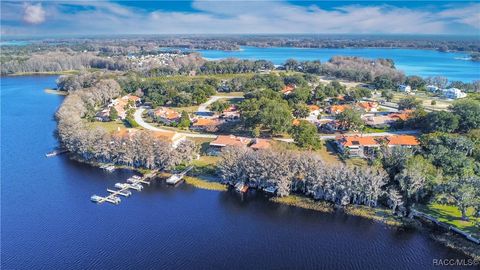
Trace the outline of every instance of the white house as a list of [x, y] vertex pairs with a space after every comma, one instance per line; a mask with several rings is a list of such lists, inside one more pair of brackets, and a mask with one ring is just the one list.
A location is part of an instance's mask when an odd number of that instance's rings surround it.
[[463, 98], [467, 96], [468, 95], [459, 89], [455, 88], [449, 88], [447, 89], [442, 89], [442, 92], [445, 97], [449, 99], [456, 99]]
[[427, 85], [426, 87], [427, 91], [432, 92], [436, 92], [440, 89], [436, 86], [434, 85]]
[[399, 88], [398, 88], [400, 92], [404, 92], [408, 93], [412, 91], [411, 87], [408, 85], [399, 85]]

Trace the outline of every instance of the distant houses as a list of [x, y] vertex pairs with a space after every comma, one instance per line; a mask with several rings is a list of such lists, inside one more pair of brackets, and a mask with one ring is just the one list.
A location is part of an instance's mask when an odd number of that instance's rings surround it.
[[398, 90], [401, 92], [409, 93], [412, 92], [411, 86], [407, 85], [402, 85], [404, 84], [398, 86]]
[[441, 90], [442, 94], [445, 98], [451, 99], [455, 99], [464, 98], [468, 95], [459, 89], [457, 88], [449, 88], [447, 89], [443, 89]]
[[338, 148], [339, 152], [350, 157], [359, 157], [364, 158], [369, 157], [373, 157], [378, 149], [380, 149], [382, 146], [387, 147], [403, 147], [410, 148], [419, 145], [419, 142], [415, 136], [409, 135], [402, 135], [380, 136], [363, 136], [356, 135], [352, 136], [338, 136], [336, 139], [336, 144]]
[[370, 114], [363, 115], [362, 118], [365, 124], [371, 127], [378, 128], [386, 128], [391, 126], [396, 122], [400, 120], [405, 121], [410, 118], [413, 111], [411, 110], [406, 110], [404, 111], [398, 112], [378, 115]]

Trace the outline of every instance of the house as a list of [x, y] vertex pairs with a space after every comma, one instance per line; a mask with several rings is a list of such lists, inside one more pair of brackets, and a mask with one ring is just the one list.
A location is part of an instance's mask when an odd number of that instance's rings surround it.
[[449, 88], [447, 89], [442, 89], [441, 91], [444, 97], [448, 98], [449, 99], [456, 99], [463, 98], [467, 96], [468, 95], [459, 89], [457, 88]]
[[166, 107], [159, 107], [158, 109], [152, 110], [149, 111], [149, 115], [153, 118], [166, 124], [170, 124], [174, 122], [178, 122], [181, 116], [181, 114], [176, 111]]
[[106, 122], [110, 121], [110, 109], [108, 108], [106, 108], [96, 114], [95, 118], [97, 121]]
[[327, 109], [327, 113], [332, 114], [337, 114], [341, 113], [347, 109], [351, 107], [349, 105], [332, 105]]
[[269, 149], [271, 146], [270, 140], [264, 139], [255, 138], [254, 140], [253, 138], [253, 144], [249, 147], [255, 150], [258, 150]]
[[289, 84], [285, 86], [284, 86], [282, 90], [281, 91], [284, 95], [288, 95], [294, 92], [294, 91], [296, 87], [296, 85], [294, 84]]
[[333, 120], [326, 123], [322, 124], [321, 124], [320, 128], [324, 131], [328, 133], [332, 133], [341, 131], [345, 131], [347, 130], [341, 122], [337, 120]]
[[120, 119], [125, 119], [127, 115], [127, 112], [129, 108], [135, 108], [141, 103], [141, 99], [139, 97], [129, 94], [127, 95], [116, 99], [111, 102], [108, 106], [109, 108], [113, 106], [116, 110]]
[[220, 153], [221, 149], [228, 146], [246, 147], [253, 141], [249, 138], [242, 137], [238, 137], [233, 135], [219, 135], [214, 141], [210, 142], [209, 147], [208, 153], [211, 155], [216, 155]]
[[178, 132], [160, 131], [154, 131], [156, 132], [152, 132], [152, 134], [155, 138], [171, 143], [173, 148], [177, 148], [178, 146], [181, 142], [186, 140], [186, 136], [184, 134], [176, 133]]
[[339, 152], [347, 155], [350, 157], [365, 157], [374, 153], [375, 150], [380, 147], [380, 143], [376, 139], [376, 137], [370, 136], [364, 136], [366, 137], [356, 135], [354, 136], [340, 136], [336, 138], [336, 142]]
[[427, 85], [426, 87], [427, 91], [435, 93], [435, 91], [436, 93], [439, 89], [440, 88], [434, 85]]
[[380, 136], [363, 136], [355, 135], [353, 136], [339, 136], [336, 138], [336, 142], [339, 152], [347, 155], [350, 157], [359, 157], [363, 158], [367, 157], [374, 156], [376, 151], [382, 146], [390, 147], [405, 147], [410, 148], [419, 145], [419, 142], [415, 136], [409, 135], [402, 135]]
[[306, 120], [312, 123], [318, 123], [319, 121], [318, 119], [322, 111], [323, 111], [319, 106], [315, 105], [308, 105], [309, 110], [309, 114], [306, 118]]
[[376, 102], [359, 102], [355, 104], [361, 109], [366, 112], [377, 112], [379, 104]]
[[412, 91], [411, 87], [408, 85], [399, 85], [398, 89], [400, 92], [404, 92], [409, 93]]
[[219, 119], [215, 118], [197, 118], [193, 123], [190, 128], [191, 130], [202, 131], [214, 131], [220, 126], [222, 122]]
[[397, 121], [402, 120], [400, 121], [405, 121], [410, 118], [413, 111], [411, 110], [407, 110], [399, 112], [391, 113], [390, 113], [386, 115], [363, 115], [362, 118], [364, 121], [366, 125], [373, 127], [382, 128], [391, 126], [391, 125]]
[[365, 124], [372, 127], [379, 128], [383, 128], [391, 126], [391, 124], [397, 121], [398, 120], [391, 117], [389, 116], [391, 115], [363, 115], [362, 118]]
[[240, 114], [237, 106], [232, 104], [228, 108], [224, 110], [220, 116], [220, 118], [224, 119], [227, 121], [237, 120], [240, 118]]

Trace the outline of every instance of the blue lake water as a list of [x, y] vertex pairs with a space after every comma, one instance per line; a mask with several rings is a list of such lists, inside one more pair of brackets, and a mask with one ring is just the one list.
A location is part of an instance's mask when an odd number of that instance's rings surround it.
[[279, 47], [262, 48], [246, 46], [237, 51], [205, 50], [198, 50], [205, 58], [210, 59], [236, 58], [253, 60], [258, 59], [262, 59], [271, 61], [275, 64], [283, 64], [287, 59], [292, 58], [300, 61], [313, 60], [327, 61], [333, 56], [355, 56], [374, 59], [377, 58], [389, 58], [394, 60], [397, 69], [403, 70], [408, 75], [418, 75], [423, 77], [436, 76], [445, 76], [451, 81], [459, 81], [470, 82], [476, 80], [480, 80], [480, 62], [467, 61], [468, 55], [463, 53], [448, 53], [431, 50], [399, 49], [368, 48], [358, 49], [349, 48], [341, 49], [305, 48]]
[[57, 144], [53, 135], [55, 127], [54, 114], [64, 97], [44, 93], [43, 88], [55, 86], [55, 76], [2, 77], [1, 85], [1, 269], [387, 269], [436, 269], [431, 260], [442, 258], [464, 258], [458, 253], [438, 244], [422, 233], [414, 231], [399, 231], [362, 218], [347, 216], [341, 213], [327, 214], [274, 204], [268, 201], [261, 195], [255, 195], [242, 199], [233, 193], [200, 190], [184, 184], [170, 188], [160, 181], [124, 200], [118, 206], [92, 204], [89, 199], [92, 194], [102, 195], [117, 182], [122, 182], [133, 173], [126, 171], [110, 173], [68, 159], [65, 155], [46, 159], [44, 155]]

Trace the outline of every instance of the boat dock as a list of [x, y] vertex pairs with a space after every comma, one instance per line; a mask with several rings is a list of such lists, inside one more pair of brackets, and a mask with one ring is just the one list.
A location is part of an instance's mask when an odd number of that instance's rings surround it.
[[140, 191], [143, 189], [143, 184], [149, 185], [151, 181], [158, 172], [159, 171], [154, 171], [154, 172], [147, 174], [142, 177], [136, 175], [131, 177], [127, 179], [126, 183], [116, 183], [114, 187], [118, 189], [107, 189], [108, 195], [104, 197], [96, 195], [91, 196], [91, 201], [99, 204], [107, 202], [117, 205], [121, 202], [120, 196], [128, 197], [132, 195], [131, 190], [135, 190]]
[[183, 172], [176, 174], [174, 174], [167, 179], [166, 182], [167, 184], [174, 185], [178, 184], [183, 178], [186, 173], [190, 171], [193, 167], [192, 166], [188, 166]]

